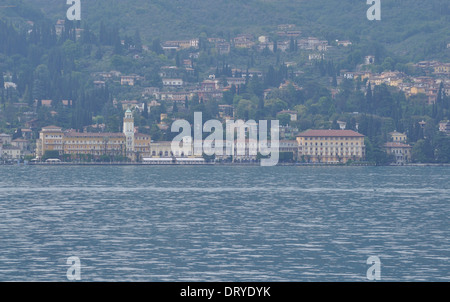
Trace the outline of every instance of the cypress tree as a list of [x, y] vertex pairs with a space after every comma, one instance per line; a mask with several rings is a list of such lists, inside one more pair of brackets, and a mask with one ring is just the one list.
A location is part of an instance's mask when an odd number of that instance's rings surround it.
[[3, 72], [0, 68], [0, 86], [1, 96], [1, 100], [0, 100], [2, 104], [4, 101], [4, 81]]
[[373, 107], [373, 95], [371, 85], [371, 83], [369, 82], [366, 95], [366, 108], [368, 113], [372, 113]]
[[105, 45], [109, 44], [108, 42], [106, 30], [105, 26], [102, 20], [100, 24], [99, 37], [99, 41], [101, 45]]
[[144, 102], [144, 107], [142, 116], [147, 120], [149, 116], [148, 115], [148, 106], [147, 102]]
[[176, 101], [174, 101], [172, 111], [172, 113], [177, 113], [178, 111], [178, 109]]
[[141, 51], [142, 51], [142, 42], [139, 29], [136, 29], [133, 40], [134, 44], [135, 44], [136, 50]]

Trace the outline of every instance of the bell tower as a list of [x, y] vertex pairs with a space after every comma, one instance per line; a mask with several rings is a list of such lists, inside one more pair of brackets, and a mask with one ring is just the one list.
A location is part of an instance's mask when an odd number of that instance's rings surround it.
[[134, 145], [135, 147], [134, 130], [134, 119], [132, 111], [129, 109], [126, 110], [123, 122], [123, 132], [126, 138], [126, 153], [129, 158], [135, 151]]

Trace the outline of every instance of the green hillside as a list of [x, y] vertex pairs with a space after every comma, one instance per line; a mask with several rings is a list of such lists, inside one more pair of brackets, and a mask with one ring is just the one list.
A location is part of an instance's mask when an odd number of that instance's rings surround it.
[[[155, 141], [171, 140], [174, 134], [161, 127], [161, 114], [168, 114], [168, 128], [173, 119], [185, 119], [192, 121], [194, 112], [202, 112], [205, 119], [219, 117], [219, 104], [233, 109], [234, 117], [240, 119], [270, 120], [277, 119], [291, 130], [291, 134], [309, 129], [338, 129], [338, 121], [345, 121], [350, 129], [356, 130], [367, 137], [367, 159], [379, 163], [389, 162], [381, 147], [391, 131], [408, 132], [409, 142], [415, 144], [415, 158], [422, 162], [450, 162], [450, 137], [443, 138], [438, 127], [441, 121], [450, 119], [450, 99], [446, 93], [448, 73], [439, 75], [410, 63], [425, 60], [450, 61], [450, 13], [448, 0], [414, 1], [382, 0], [381, 21], [367, 21], [366, 14], [369, 7], [364, 0], [325, 1], [321, 0], [286, 1], [186, 0], [154, 1], [82, 0], [82, 22], [65, 22], [64, 29], [58, 33], [55, 27], [57, 20], [66, 18], [66, 0], [0, 0], [0, 75], [0, 132], [14, 134], [25, 127], [33, 129], [35, 138], [42, 127], [52, 125], [83, 131], [97, 131], [93, 125], [104, 124], [106, 131], [120, 132], [124, 101], [135, 100], [145, 106], [141, 113], [135, 112], [135, 125]], [[416, 88], [412, 83], [426, 81], [426, 89], [408, 97], [405, 91], [385, 84], [367, 85], [368, 78], [348, 79], [345, 72], [366, 69], [372, 72], [372, 81], [383, 71], [399, 72], [407, 89]], [[277, 32], [279, 24], [293, 24], [295, 29], [302, 32], [300, 39], [310, 37], [326, 40], [331, 47], [320, 60], [308, 55], [317, 55], [319, 48], [301, 48], [292, 37], [284, 51], [274, 46], [283, 43]], [[261, 50], [257, 44], [246, 48], [230, 46], [228, 53], [221, 54], [206, 38], [217, 37], [230, 41], [240, 33], [269, 36], [274, 41], [271, 51], [268, 46]], [[149, 87], [161, 89], [161, 94], [174, 91], [187, 94], [180, 103], [159, 99], [160, 104], [148, 111], [148, 105], [158, 97], [143, 92]], [[160, 42], [169, 40], [198, 38], [198, 49], [163, 50]], [[218, 96], [204, 98], [203, 81], [213, 74], [224, 91]], [[163, 77], [180, 77], [187, 84], [181, 88], [165, 87]], [[136, 84], [123, 85], [119, 74], [111, 70], [136, 78]], [[236, 78], [245, 78], [245, 84], [227, 85], [234, 69]], [[298, 114], [298, 121], [290, 121], [289, 117], [280, 113], [284, 110], [295, 110]], [[376, 59], [373, 65], [362, 65], [366, 55], [374, 55]], [[338, 46], [337, 40], [351, 40], [352, 46]], [[432, 78], [423, 77], [434, 73]], [[438, 77], [445, 76], [439, 83]]]
[[[197, 36], [203, 32], [210, 36], [224, 36], [241, 32], [248, 32], [262, 34], [275, 30], [278, 24], [296, 24], [305, 36], [312, 35], [329, 40], [344, 39], [381, 42], [389, 49], [400, 55], [406, 55], [415, 61], [430, 58], [449, 60], [448, 51], [443, 51], [450, 42], [450, 2], [445, 0], [430, 0], [426, 1], [410, 0], [381, 0], [382, 21], [367, 21], [366, 12], [369, 7], [364, 0], [343, 0], [339, 1], [321, 0], [250, 0], [246, 1], [238, 0], [155, 0], [151, 1], [141, 0], [128, 1], [124, 0], [90, 0], [82, 2], [82, 21], [88, 23], [92, 29], [98, 28], [101, 21], [110, 25], [117, 24], [122, 31], [131, 33], [139, 28], [145, 42], [159, 37], [161, 40], [187, 38]], [[68, 7], [65, 0], [23, 0], [46, 13], [51, 19], [64, 18]]]

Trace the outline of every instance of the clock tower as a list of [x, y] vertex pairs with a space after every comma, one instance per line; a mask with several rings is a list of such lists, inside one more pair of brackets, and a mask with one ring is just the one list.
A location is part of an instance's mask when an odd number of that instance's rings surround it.
[[134, 125], [134, 119], [132, 111], [129, 109], [126, 110], [123, 122], [123, 132], [126, 138], [126, 153], [128, 157], [132, 156], [135, 150], [134, 145], [135, 147], [135, 143], [134, 130], [135, 132]]

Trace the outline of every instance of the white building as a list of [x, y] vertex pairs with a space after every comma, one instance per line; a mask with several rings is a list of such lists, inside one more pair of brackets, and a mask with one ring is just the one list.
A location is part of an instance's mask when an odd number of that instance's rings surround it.
[[375, 63], [375, 56], [371, 55], [367, 56], [365, 58], [365, 63], [366, 65], [370, 65]]
[[0, 145], [7, 145], [11, 144], [12, 140], [12, 139], [11, 135], [5, 134], [0, 134]]
[[171, 78], [167, 78], [162, 80], [164, 86], [170, 86], [179, 87], [183, 86], [183, 80], [178, 78], [176, 79]]
[[126, 150], [127, 154], [133, 153], [135, 149], [134, 147], [135, 141], [135, 135], [134, 123], [134, 119], [132, 111], [129, 109], [127, 109], [123, 122], [123, 132], [126, 138]]
[[12, 146], [4, 146], [0, 149], [1, 151], [1, 156], [3, 160], [8, 160], [8, 159], [12, 160], [16, 160], [21, 158], [21, 152], [20, 148]]

